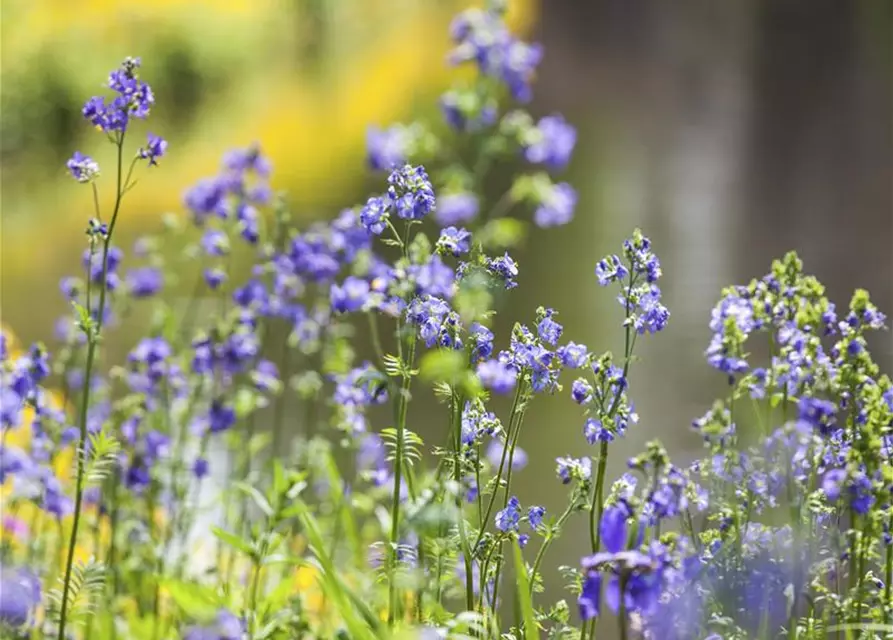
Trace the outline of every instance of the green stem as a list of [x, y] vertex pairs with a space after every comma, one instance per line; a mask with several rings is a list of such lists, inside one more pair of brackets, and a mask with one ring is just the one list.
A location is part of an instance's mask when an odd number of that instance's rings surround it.
[[[402, 484], [407, 398], [411, 384], [411, 373], [405, 372], [399, 396], [396, 400], [397, 410], [397, 443], [394, 467], [394, 488], [392, 498], [391, 512], [390, 551], [391, 558], [389, 596], [389, 609], [388, 620], [389, 626], [393, 626], [396, 615], [397, 603], [396, 581], [397, 557], [397, 548], [399, 541], [400, 498]], [[415, 346], [415, 336], [410, 337], [408, 365], [411, 369], [414, 360]]]
[[[91, 325], [89, 329], [87, 355], [79, 420], [79, 441], [77, 451], [77, 470], [72, 530], [69, 542], [63, 585], [59, 627], [57, 636], [58, 640], [64, 640], [67, 620], [69, 595], [74, 558], [81, 513], [84, 487], [84, 474], [86, 463], [87, 417], [90, 397], [92, 372], [98, 343], [103, 324], [107, 290], [108, 254], [122, 199], [122, 171], [124, 131], [117, 138], [117, 183], [115, 203], [107, 235], [103, 242], [102, 269], [100, 287], [100, 297], [95, 330]], [[88, 272], [88, 281], [92, 279]], [[93, 313], [88, 308], [87, 313]]]
[[260, 552], [254, 562], [254, 570], [250, 592], [249, 609], [249, 616], [251, 633], [253, 634], [257, 628], [257, 604], [259, 591], [261, 582], [260, 578], [264, 560], [267, 553], [268, 545], [266, 539], [261, 547]]
[[[469, 547], [462, 505], [462, 497], [461, 492], [456, 497], [456, 502], [458, 517], [458, 524], [465, 568], [465, 589], [466, 611], [474, 611], [473, 574], [473, 563], [471, 547]], [[461, 459], [461, 425], [462, 413], [465, 402], [462, 395], [453, 394], [451, 401], [452, 430], [454, 435], [453, 453], [454, 457], [454, 480], [458, 486], [461, 481], [462, 474]]]
[[[548, 549], [556, 537], [551, 533], [545, 538], [538, 551], [534, 561], [530, 575], [530, 593], [533, 594], [536, 576], [545, 553]], [[561, 527], [573, 511], [577, 502], [575, 498], [568, 506], [556, 522], [553, 529], [556, 530]]]
[[886, 549], [884, 602], [885, 604], [883, 611], [883, 623], [885, 626], [890, 624], [891, 608], [893, 605], [893, 580], [893, 544], [887, 544]]
[[[473, 546], [476, 548], [482, 539], [487, 527], [492, 511], [496, 497], [498, 493], [507, 456], [513, 432], [512, 428], [514, 423], [520, 401], [521, 391], [521, 385], [518, 384], [513, 401], [508, 426], [506, 433], [506, 439], [496, 477], [496, 484], [490, 496], [483, 520], [479, 524], [480, 527], [478, 535]], [[461, 423], [461, 414], [460, 416], [460, 425]]]
[[600, 524], [603, 508], [603, 502], [602, 497], [608, 451], [608, 442], [604, 441], [600, 443], [600, 448], [597, 469], [596, 481], [592, 495], [592, 504], [591, 502], [589, 525], [592, 553], [597, 553], [600, 546]]

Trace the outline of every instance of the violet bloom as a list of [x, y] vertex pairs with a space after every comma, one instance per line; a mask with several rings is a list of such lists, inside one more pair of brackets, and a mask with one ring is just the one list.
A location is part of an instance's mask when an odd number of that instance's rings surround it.
[[563, 169], [569, 161], [576, 141], [576, 131], [574, 127], [566, 122], [561, 115], [551, 115], [542, 118], [533, 133], [532, 138], [526, 146], [524, 152], [527, 161], [536, 164], [542, 164], [550, 169], [557, 170]]
[[156, 294], [162, 289], [164, 282], [164, 278], [161, 270], [155, 267], [143, 267], [130, 270], [126, 276], [127, 285], [131, 295], [136, 298], [141, 298], [150, 297]]
[[405, 127], [401, 125], [395, 125], [383, 130], [376, 127], [370, 127], [367, 132], [366, 142], [367, 146], [367, 162], [372, 170], [389, 170], [405, 163], [409, 145], [411, 141], [411, 136]]
[[67, 168], [74, 179], [81, 183], [87, 183], [95, 179], [99, 174], [99, 165], [90, 157], [76, 151], [66, 164]]
[[225, 609], [221, 609], [218, 613], [215, 622], [211, 625], [202, 627], [196, 626], [189, 627], [184, 631], [183, 640], [239, 640], [243, 637], [244, 627], [243, 622], [233, 614]]
[[139, 149], [138, 153], [138, 157], [142, 159], [148, 159], [148, 166], [157, 166], [157, 159], [164, 156], [168, 145], [167, 141], [160, 137], [152, 133], [148, 133], [146, 146]]
[[451, 193], [441, 197], [435, 212], [435, 218], [440, 226], [448, 226], [461, 224], [474, 220], [477, 216], [479, 212], [479, 203], [477, 197], [471, 193]]
[[369, 283], [363, 279], [354, 276], [350, 276], [345, 279], [342, 285], [333, 284], [330, 291], [330, 299], [333, 311], [340, 313], [356, 312], [362, 310], [364, 306], [369, 300], [370, 288]]
[[568, 183], [561, 183], [552, 186], [550, 190], [544, 195], [534, 214], [534, 221], [536, 225], [542, 228], [565, 225], [570, 222], [573, 217], [577, 201], [577, 193]]
[[478, 363], [477, 372], [483, 386], [498, 394], [507, 394], [514, 388], [517, 377], [516, 371], [511, 366], [494, 359]]
[[521, 515], [520, 510], [520, 503], [516, 496], [512, 496], [509, 500], [506, 507], [497, 513], [494, 520], [496, 528], [503, 532], [517, 531]]
[[0, 626], [6, 626], [17, 628], [25, 626], [28, 622], [35, 609], [39, 605], [41, 597], [41, 587], [40, 582], [36, 575], [29, 570], [22, 568], [16, 569], [0, 568]]

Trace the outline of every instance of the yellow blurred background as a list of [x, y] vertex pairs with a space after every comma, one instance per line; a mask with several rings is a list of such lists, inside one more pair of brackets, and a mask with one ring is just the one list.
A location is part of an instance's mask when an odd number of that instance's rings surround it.
[[[366, 127], [411, 119], [436, 109], [436, 98], [457, 74], [445, 64], [449, 22], [456, 12], [471, 3], [454, 0], [95, 0], [4, 0], [2, 8], [2, 210], [0, 284], [3, 318], [27, 341], [46, 336], [64, 303], [54, 288], [59, 278], [74, 270], [84, 245], [83, 229], [92, 212], [91, 192], [68, 177], [64, 163], [75, 149], [92, 156], [103, 166], [112, 167], [113, 148], [82, 119], [79, 109], [91, 95], [102, 93], [106, 75], [127, 55], [143, 57], [142, 75], [156, 93], [156, 105], [147, 124], [139, 123], [130, 143], [135, 150], [149, 130], [169, 140], [168, 154], [157, 169], [143, 173], [123, 206], [119, 243], [126, 251], [136, 235], [157, 230], [161, 213], [181, 211], [181, 193], [197, 179], [215, 173], [223, 151], [258, 141], [274, 164], [273, 188], [286, 190], [295, 216], [326, 216], [338, 207], [352, 205], [363, 196]], [[508, 21], [517, 32], [529, 31], [536, 16], [537, 0], [512, 0]]]

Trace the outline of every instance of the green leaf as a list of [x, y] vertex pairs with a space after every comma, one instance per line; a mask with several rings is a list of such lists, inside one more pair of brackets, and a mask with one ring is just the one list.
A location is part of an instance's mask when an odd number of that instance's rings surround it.
[[519, 544], [516, 541], [513, 546], [516, 577], [518, 584], [518, 597], [524, 625], [524, 636], [525, 640], [539, 640], [539, 633], [536, 624], [529, 584], [530, 584], [526, 566], [524, 562]]
[[237, 418], [243, 418], [252, 412], [256, 407], [256, 394], [252, 391], [243, 387], [237, 391], [234, 401], [234, 408]]
[[248, 496], [251, 497], [254, 502], [267, 518], [272, 517], [274, 513], [274, 509], [265, 496], [263, 496], [259, 490], [252, 486], [244, 482], [239, 481], [234, 483], [234, 487]]
[[253, 456], [259, 453], [269, 445], [272, 441], [272, 432], [261, 432], [253, 435], [249, 442], [249, 453]]
[[500, 218], [491, 221], [484, 227], [478, 235], [480, 242], [487, 248], [500, 250], [505, 249], [510, 249], [520, 244], [525, 238], [527, 231], [527, 224], [524, 222], [515, 218]]
[[322, 569], [322, 585], [326, 594], [333, 602], [351, 637], [357, 640], [372, 640], [379, 636], [368, 626], [372, 621], [367, 620], [365, 625], [359, 617], [351, 601], [353, 600], [351, 592], [339, 577], [332, 561], [325, 549], [325, 542], [316, 520], [303, 502], [298, 502], [301, 508], [299, 516], [311, 547], [319, 562]]
[[466, 358], [463, 352], [445, 349], [438, 349], [427, 353], [422, 358], [420, 364], [420, 372], [422, 379], [428, 382], [447, 382], [453, 384], [459, 380], [466, 370]]
[[[383, 355], [383, 362], [385, 370], [388, 376], [395, 377], [401, 377], [404, 375], [405, 367], [401, 359], [397, 356], [390, 354]], [[376, 371], [370, 369], [362, 374], [358, 380], [358, 384], [363, 382], [367, 379], [373, 379], [371, 378], [377, 374], [378, 376], [382, 375]]]
[[187, 617], [198, 622], [207, 622], [214, 618], [220, 608], [221, 603], [215, 592], [210, 588], [197, 584], [173, 579], [165, 580], [163, 584], [172, 599]]
[[118, 455], [120, 448], [120, 443], [104, 429], [97, 433], [89, 436], [90, 447], [89, 456], [83, 478], [85, 488], [96, 486], [101, 484], [112, 475], [118, 463]]
[[252, 544], [248, 541], [230, 532], [228, 532], [215, 526], [212, 530], [213, 535], [223, 542], [240, 551], [250, 556], [254, 556], [254, 550]]

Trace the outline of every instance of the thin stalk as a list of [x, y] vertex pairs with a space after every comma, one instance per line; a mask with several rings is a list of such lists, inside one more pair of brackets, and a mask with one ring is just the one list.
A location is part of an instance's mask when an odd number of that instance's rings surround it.
[[[535, 557], [530, 576], [530, 593], [533, 594], [534, 589], [535, 579], [541, 563], [546, 552], [556, 537], [550, 534], [542, 543]], [[555, 529], [559, 529], [564, 523], [573, 511], [577, 501], [575, 499], [559, 517], [554, 526]]]
[[115, 203], [107, 235], [103, 240], [102, 270], [100, 288], [100, 297], [95, 329], [91, 328], [88, 338], [87, 355], [79, 420], [79, 441], [77, 451], [77, 471], [72, 530], [69, 542], [63, 585], [59, 627], [57, 636], [58, 640], [64, 640], [67, 620], [69, 593], [83, 498], [84, 473], [86, 464], [87, 414], [89, 405], [92, 373], [99, 338], [101, 334], [104, 317], [107, 289], [108, 259], [109, 250], [117, 220], [123, 195], [122, 184], [123, 144], [126, 132], [121, 132], [117, 140], [117, 183]]
[[590, 510], [589, 526], [591, 547], [593, 553], [598, 552], [600, 545], [600, 530], [599, 526], [603, 509], [602, 495], [606, 468], [606, 463], [608, 451], [608, 441], [602, 441], [600, 446], [597, 469], [596, 481], [592, 496], [592, 502]]
[[891, 620], [891, 606], [893, 606], [893, 577], [893, 544], [887, 544], [886, 549], [884, 602], [885, 606], [883, 612], [883, 623], [885, 626], [890, 624]]
[[[458, 524], [465, 568], [465, 589], [466, 611], [474, 611], [473, 574], [473, 561], [471, 551], [469, 546], [462, 507], [462, 498], [460, 493], [456, 499], [457, 504]], [[451, 401], [452, 430], [454, 435], [454, 480], [458, 485], [461, 481], [461, 419], [464, 406], [464, 398], [460, 395], [453, 394]]]
[[[509, 461], [506, 479], [503, 508], [507, 508], [508, 503], [511, 490], [510, 488], [512, 479], [514, 454], [517, 444], [527, 404], [526, 390], [525, 397], [518, 412], [518, 417], [516, 426], [509, 453]], [[502, 558], [498, 556], [494, 582], [492, 603], [495, 611], [500, 585], [500, 580], [502, 565]], [[500, 553], [502, 543], [500, 541]]]
[[266, 554], [266, 543], [264, 543], [260, 557], [254, 561], [254, 570], [250, 592], [250, 601], [249, 610], [252, 615], [250, 616], [251, 632], [254, 633], [257, 627], [257, 602], [261, 580], [262, 564], [263, 559]]
[[[397, 565], [397, 548], [399, 541], [400, 498], [402, 484], [407, 398], [411, 384], [411, 373], [405, 372], [399, 396], [396, 400], [397, 412], [397, 422], [396, 426], [397, 436], [397, 444], [394, 467], [394, 488], [391, 507], [391, 529], [390, 534], [391, 558], [389, 594], [389, 607], [388, 620], [389, 626], [393, 626], [396, 615], [397, 603], [397, 598], [395, 577]], [[409, 366], [411, 367], [414, 360], [415, 346], [415, 335], [409, 339]]]
[[480, 523], [480, 527], [478, 535], [473, 546], [476, 548], [482, 539], [486, 529], [499, 488], [504, 468], [513, 431], [512, 429], [520, 401], [521, 389], [520, 383], [516, 389], [506, 433], [506, 443], [502, 453], [499, 467], [497, 472], [496, 485], [490, 496], [483, 520]]

